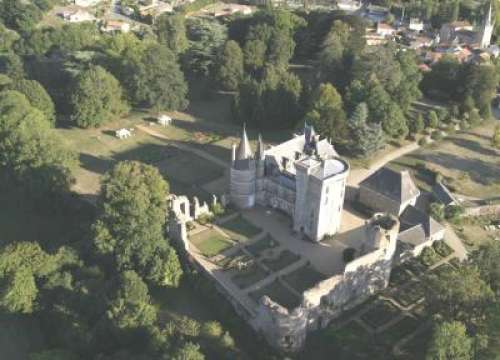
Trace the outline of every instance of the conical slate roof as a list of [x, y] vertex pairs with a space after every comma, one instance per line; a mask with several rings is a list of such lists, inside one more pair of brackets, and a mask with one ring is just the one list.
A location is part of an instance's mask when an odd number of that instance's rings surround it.
[[265, 159], [264, 158], [264, 152], [265, 150], [261, 135], [259, 134], [258, 138], [258, 142], [256, 152], [256, 159], [261, 160]]
[[240, 141], [240, 142], [236, 151], [236, 160], [243, 160], [248, 159], [252, 157], [252, 152], [248, 139], [245, 125], [243, 125], [243, 129], [242, 134]]

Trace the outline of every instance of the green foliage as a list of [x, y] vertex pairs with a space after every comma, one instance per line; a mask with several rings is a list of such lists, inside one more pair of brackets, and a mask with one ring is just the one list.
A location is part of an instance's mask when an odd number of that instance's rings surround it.
[[284, 129], [294, 127], [297, 122], [300, 118], [301, 110], [299, 102], [302, 89], [301, 83], [298, 77], [281, 69], [268, 68], [266, 72], [265, 77], [261, 82], [253, 79], [247, 79], [243, 81], [239, 88], [239, 93], [235, 98], [233, 106], [233, 112], [238, 122], [262, 129]]
[[491, 140], [492, 146], [493, 146], [498, 149], [500, 149], [500, 125], [496, 125], [498, 126], [495, 126], [493, 135]]
[[183, 14], [170, 14], [164, 13], [157, 18], [154, 23], [154, 30], [158, 37], [158, 41], [168, 47], [173, 52], [178, 54], [183, 52], [187, 49], [189, 45], [186, 33], [186, 26]]
[[123, 91], [118, 81], [102, 67], [96, 66], [89, 69], [83, 72], [78, 76], [76, 86], [72, 96], [71, 102], [73, 107], [73, 112], [71, 119], [79, 126], [84, 128], [93, 127], [98, 127], [128, 112], [128, 107], [123, 98]]
[[188, 37], [190, 41], [190, 45], [183, 57], [185, 66], [190, 74], [202, 76], [208, 76], [214, 72], [217, 61], [218, 55], [223, 47], [227, 37], [227, 28], [216, 20], [200, 18], [191, 18], [188, 24]]
[[212, 213], [213, 213], [215, 217], [219, 217], [225, 214], [225, 209], [222, 205], [221, 203], [217, 202], [216, 204], [212, 205], [210, 209]]
[[30, 354], [29, 359], [30, 360], [76, 360], [80, 359], [77, 356], [70, 352], [66, 350], [62, 349], [53, 349], [51, 350], [46, 350]]
[[166, 197], [168, 193], [168, 184], [164, 181], [156, 168], [137, 162], [120, 162], [103, 177], [99, 204], [100, 214], [93, 228], [94, 236], [94, 244], [99, 254], [111, 257], [119, 270], [135, 269], [142, 276], [160, 286], [177, 286], [182, 272], [176, 254], [168, 245], [163, 235], [163, 228], [165, 224], [166, 206]]
[[449, 322], [444, 322], [436, 326], [433, 333], [431, 344], [426, 357], [427, 360], [445, 360], [449, 359], [460, 360], [468, 360], [472, 359], [472, 339], [467, 335], [465, 325], [457, 321], [453, 321]]
[[359, 103], [355, 109], [348, 122], [348, 126], [350, 134], [350, 141], [347, 148], [354, 152], [355, 155], [360, 156], [365, 156], [374, 152], [382, 148], [385, 144], [385, 137], [381, 125], [375, 123], [367, 124], [368, 110], [365, 103]]
[[355, 257], [356, 249], [352, 248], [349, 247], [349, 248], [344, 249], [343, 254], [343, 260], [346, 264], [352, 261]]
[[433, 265], [438, 262], [440, 258], [432, 247], [425, 247], [422, 251], [420, 255], [420, 260], [424, 265], [428, 267]]
[[8, 52], [0, 55], [0, 73], [4, 74], [13, 80], [18, 81], [22, 79], [25, 75], [24, 69], [24, 65], [22, 59], [16, 54], [12, 52]]
[[66, 263], [64, 256], [64, 249], [54, 255], [50, 255], [43, 251], [37, 243], [23, 242], [17, 242], [0, 249], [0, 307], [10, 312], [29, 313], [33, 312], [39, 291], [35, 280], [46, 277], [53, 273]]
[[187, 342], [179, 349], [174, 353], [173, 357], [170, 358], [173, 360], [203, 360], [205, 359], [204, 355], [200, 352], [200, 346], [190, 342]]
[[450, 221], [457, 223], [460, 221], [461, 217], [464, 213], [464, 211], [465, 211], [463, 207], [459, 205], [448, 205], [445, 210], [445, 218]]
[[2, 21], [7, 27], [24, 34], [29, 33], [41, 19], [43, 15], [41, 10], [30, 2], [24, 2], [16, 0], [5, 0], [0, 3], [0, 17]]
[[431, 216], [438, 221], [443, 221], [445, 217], [445, 207], [443, 204], [436, 202], [434, 202], [430, 204], [429, 212], [430, 211]]
[[426, 300], [433, 311], [438, 313], [447, 321], [455, 320], [464, 322], [468, 326], [479, 326], [486, 316], [489, 307], [494, 299], [493, 292], [487, 283], [481, 278], [481, 274], [475, 266], [460, 266], [456, 271], [447, 271], [441, 272], [439, 276], [429, 276]]
[[423, 131], [425, 127], [425, 123], [423, 117], [421, 113], [419, 113], [416, 118], [412, 121], [410, 121], [408, 125], [409, 127], [410, 133], [415, 134], [417, 134]]
[[439, 123], [439, 119], [435, 111], [431, 110], [428, 114], [427, 122], [427, 126], [434, 129], [438, 127]]
[[13, 82], [9, 88], [19, 92], [26, 96], [26, 97], [32, 106], [43, 112], [47, 120], [53, 125], [55, 122], [55, 108], [52, 99], [43, 86], [38, 82], [34, 80], [29, 80], [22, 79]]
[[238, 87], [244, 75], [244, 70], [243, 53], [237, 42], [230, 40], [228, 40], [225, 45], [219, 60], [219, 65], [217, 73], [217, 79], [221, 86], [226, 90], [236, 90]]
[[441, 131], [440, 130], [436, 130], [432, 132], [430, 136], [432, 137], [430, 138], [436, 141], [439, 141], [443, 139], [443, 135]]
[[150, 303], [150, 299], [147, 286], [137, 274], [133, 271], [129, 270], [120, 274], [117, 285], [108, 307], [107, 316], [119, 329], [130, 329], [144, 327], [152, 325], [156, 320], [156, 309]]
[[16, 32], [6, 28], [3, 24], [0, 24], [0, 52], [4, 53], [5, 52], [11, 51], [13, 44], [19, 39], [19, 35]]
[[0, 95], [0, 167], [7, 173], [23, 183], [26, 187], [40, 196], [68, 191], [73, 181], [71, 171], [75, 164], [75, 154], [63, 147], [60, 140], [52, 131], [50, 123], [39, 110], [32, 107], [24, 95], [15, 91], [2, 91]]
[[498, 295], [500, 290], [500, 243], [496, 242], [489, 242], [479, 247], [479, 249], [472, 253], [472, 261], [475, 266], [477, 266], [480, 272], [481, 276]]
[[201, 328], [201, 334], [203, 337], [210, 338], [219, 338], [223, 333], [223, 329], [221, 325], [221, 324], [216, 321], [208, 321], [203, 324]]
[[186, 97], [188, 89], [183, 75], [177, 62], [176, 56], [166, 47], [161, 45], [151, 44], [142, 49], [125, 50], [124, 57], [120, 60], [119, 79], [129, 91], [130, 97], [135, 103], [153, 107], [157, 110], [179, 110], [184, 109], [187, 105]]
[[309, 107], [308, 111], [305, 116], [304, 121], [315, 128], [320, 135], [331, 140], [333, 144], [344, 144], [347, 140], [348, 131], [346, 117], [343, 107], [342, 97], [330, 83], [325, 84], [320, 84], [313, 95]]

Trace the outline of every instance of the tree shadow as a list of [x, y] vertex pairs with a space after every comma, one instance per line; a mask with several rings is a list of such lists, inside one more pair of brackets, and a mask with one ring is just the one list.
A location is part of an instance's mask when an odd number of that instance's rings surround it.
[[482, 146], [480, 142], [456, 137], [451, 137], [447, 139], [454, 144], [458, 146], [478, 153], [487, 156], [497, 156], [497, 152], [495, 150], [486, 148]]
[[474, 182], [485, 185], [489, 185], [499, 180], [498, 175], [500, 172], [500, 165], [492, 164], [480, 159], [469, 159], [442, 152], [436, 152], [438, 153], [424, 154], [412, 154], [411, 156], [416, 159], [426, 162], [431, 162], [445, 168], [458, 170], [467, 173]]
[[100, 174], [104, 174], [112, 165], [113, 161], [109, 159], [105, 159], [97, 157], [93, 155], [85, 153], [79, 153], [79, 160], [81, 167], [89, 171]]

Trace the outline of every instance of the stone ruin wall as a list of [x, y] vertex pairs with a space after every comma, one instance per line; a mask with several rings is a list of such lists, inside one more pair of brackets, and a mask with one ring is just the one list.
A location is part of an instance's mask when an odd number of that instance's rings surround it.
[[371, 228], [372, 236], [389, 240], [382, 247], [349, 262], [346, 266], [343, 274], [333, 276], [320, 282], [303, 293], [302, 304], [295, 309], [289, 311], [267, 297], [263, 297], [259, 305], [257, 316], [252, 322], [252, 326], [263, 334], [269, 343], [280, 350], [292, 352], [300, 350], [304, 346], [307, 333], [316, 329], [325, 327], [334, 319], [346, 310], [359, 304], [376, 292], [385, 288], [389, 281], [396, 241], [399, 228], [399, 221], [389, 230], [385, 230], [378, 227]]

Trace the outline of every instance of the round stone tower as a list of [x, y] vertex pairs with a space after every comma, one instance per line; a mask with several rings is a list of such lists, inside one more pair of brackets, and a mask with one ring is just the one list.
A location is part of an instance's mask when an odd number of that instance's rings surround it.
[[232, 204], [241, 209], [250, 208], [255, 205], [256, 189], [256, 164], [247, 136], [245, 127], [244, 125], [239, 145], [237, 148], [233, 144], [230, 174], [230, 197]]

